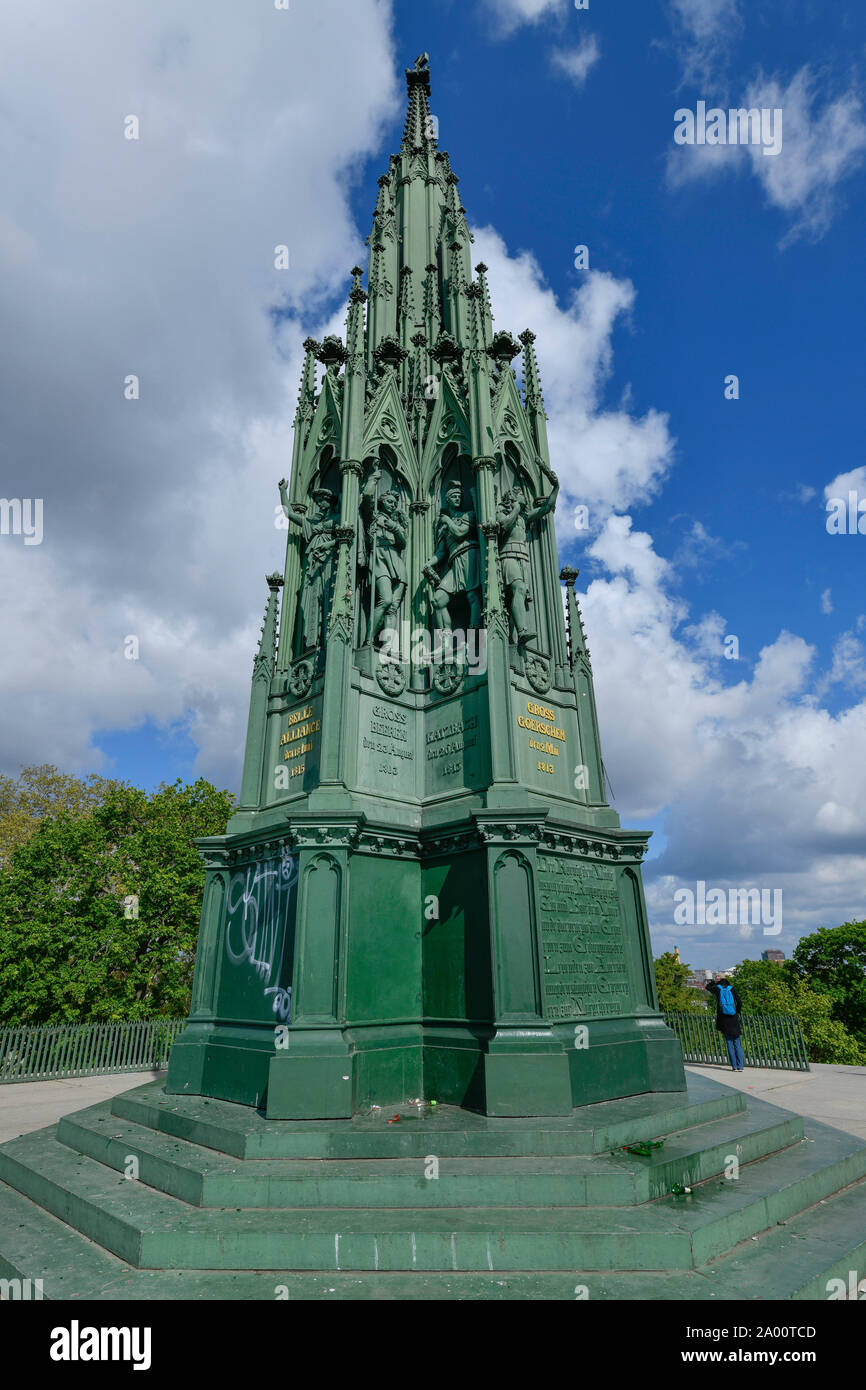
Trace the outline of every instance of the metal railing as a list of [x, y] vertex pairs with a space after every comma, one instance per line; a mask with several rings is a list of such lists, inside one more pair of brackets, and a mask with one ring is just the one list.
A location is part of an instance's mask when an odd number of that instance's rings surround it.
[[33, 1081], [150, 1070], [161, 1070], [166, 1067], [171, 1046], [185, 1025], [185, 1019], [161, 1018], [105, 1023], [53, 1024], [0, 1028], [0, 1083]]
[[[778, 1014], [743, 1014], [741, 1016], [743, 1050], [745, 1065], [749, 1066], [804, 1071], [810, 1070], [805, 1042], [799, 1021], [795, 1016]], [[702, 1012], [666, 1011], [664, 1017], [681, 1042], [685, 1061], [692, 1063], [728, 1062], [724, 1039], [715, 1026], [715, 1010]]]

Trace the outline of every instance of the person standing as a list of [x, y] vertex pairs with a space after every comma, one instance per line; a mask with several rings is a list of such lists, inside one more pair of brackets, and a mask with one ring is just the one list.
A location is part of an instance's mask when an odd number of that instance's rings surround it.
[[739, 1072], [744, 1070], [744, 1056], [741, 1037], [741, 1000], [737, 991], [725, 976], [717, 982], [705, 984], [705, 988], [715, 997], [717, 1008], [716, 1027], [724, 1036], [727, 1053], [732, 1071]]

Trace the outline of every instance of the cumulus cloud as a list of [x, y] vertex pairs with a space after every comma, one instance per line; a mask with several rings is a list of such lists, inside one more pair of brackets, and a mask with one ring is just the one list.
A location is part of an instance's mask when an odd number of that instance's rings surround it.
[[826, 502], [833, 498], [847, 500], [850, 492], [856, 492], [859, 498], [866, 498], [866, 466], [862, 466], [838, 475], [824, 487], [824, 497]]
[[514, 333], [528, 326], [537, 334], [537, 349], [549, 424], [550, 449], [564, 490], [557, 517], [563, 538], [574, 538], [574, 507], [589, 506], [591, 530], [597, 531], [612, 510], [621, 511], [655, 496], [672, 463], [674, 446], [666, 413], [653, 408], [638, 416], [625, 407], [606, 407], [603, 397], [613, 369], [613, 335], [620, 322], [627, 322], [637, 298], [633, 283], [601, 271], [588, 271], [581, 287], [564, 307], [547, 284], [537, 260], [527, 251], [512, 255], [493, 227], [475, 229], [475, 250], [487, 265], [497, 327], [507, 327]]
[[[351, 27], [339, 0], [246, 13], [227, 0], [214, 0], [200, 23], [166, 0], [129, 8], [103, 1], [89, 5], [86, 25], [77, 11], [7, 6], [0, 66], [4, 94], [0, 138], [4, 175], [0, 224], [0, 392], [4, 495], [44, 500], [44, 541], [37, 547], [4, 535], [0, 550], [6, 676], [0, 752], [3, 767], [50, 758], [68, 767], [93, 767], [93, 732], [151, 720], [186, 722], [200, 745], [199, 766], [212, 776], [236, 783], [248, 695], [248, 677], [268, 571], [280, 567], [285, 535], [274, 527], [275, 480], [287, 470], [303, 335], [320, 329], [325, 308], [364, 249], [348, 202], [359, 162], [380, 148], [384, 125], [399, 112], [388, 8], [374, 0], [356, 0]], [[123, 660], [123, 638], [138, 635], [140, 661]], [[140, 399], [124, 400], [124, 377], [140, 377]], [[274, 269], [274, 247], [289, 246], [290, 269]], [[126, 116], [138, 116], [140, 139], [124, 139]]]
[[[855, 689], [855, 703], [832, 715], [818, 699], [824, 679], [815, 668], [815, 650], [797, 634], [782, 631], [751, 660], [724, 661], [725, 618], [713, 611], [693, 619], [686, 604], [671, 594], [671, 567], [654, 554], [647, 534], [633, 531], [630, 518], [615, 517], [589, 555], [605, 572], [588, 585], [582, 604], [594, 670], [603, 748], [619, 809], [627, 825], [663, 818], [665, 847], [646, 867], [647, 895], [657, 951], [677, 945], [690, 963], [724, 966], [767, 945], [791, 946], [801, 932], [865, 915], [866, 811], [862, 794], [862, 767], [866, 765], [866, 699]], [[694, 891], [699, 880], [713, 887], [782, 890], [784, 909], [782, 934], [765, 939], [762, 926], [684, 927], [674, 922], [675, 891], [683, 886]], [[847, 635], [834, 656], [835, 675], [856, 685], [862, 674], [862, 654]]]

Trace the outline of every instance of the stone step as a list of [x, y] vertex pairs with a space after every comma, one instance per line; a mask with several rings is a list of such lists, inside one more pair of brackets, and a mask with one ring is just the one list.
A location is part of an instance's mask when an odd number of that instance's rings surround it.
[[[241, 1158], [356, 1158], [422, 1157], [432, 1152], [441, 1157], [546, 1155], [607, 1152], [612, 1148], [657, 1138], [746, 1110], [743, 1094], [702, 1077], [690, 1075], [686, 1092], [647, 1094], [583, 1107], [571, 1116], [513, 1119], [481, 1116], [449, 1105], [420, 1113], [414, 1107], [403, 1105], [345, 1120], [297, 1121], [269, 1121], [252, 1108], [214, 1099], [165, 1094], [163, 1082], [150, 1082], [112, 1098], [112, 1114], [179, 1139]], [[401, 1116], [398, 1124], [387, 1123], [395, 1113]]]
[[330, 1271], [649, 1270], [690, 1270], [866, 1175], [866, 1147], [851, 1136], [810, 1123], [806, 1141], [741, 1168], [737, 1181], [712, 1180], [684, 1197], [668, 1197], [633, 1208], [576, 1207], [508, 1209], [503, 1207], [357, 1210], [347, 1208], [201, 1209], [131, 1181], [91, 1158], [75, 1154], [57, 1141], [55, 1127], [13, 1140], [0, 1150], [0, 1179], [134, 1266], [155, 1269], [282, 1269]]
[[103, 1250], [2, 1182], [0, 1187], [0, 1278], [42, 1279], [45, 1300], [227, 1300], [231, 1301], [318, 1300], [428, 1301], [567, 1300], [585, 1296], [590, 1301], [687, 1301], [827, 1299], [829, 1279], [840, 1278], [848, 1285], [850, 1271], [866, 1277], [866, 1181], [859, 1182], [706, 1265], [687, 1271], [545, 1271], [341, 1272], [169, 1270], [139, 1270]]
[[[236, 1159], [121, 1119], [104, 1103], [61, 1119], [56, 1133], [60, 1143], [125, 1173], [133, 1156], [141, 1183], [194, 1205], [212, 1207], [399, 1207], [636, 1205], [670, 1192], [674, 1184], [690, 1186], [723, 1171], [732, 1153], [743, 1165], [803, 1139], [802, 1119], [755, 1102], [751, 1111], [671, 1134], [649, 1159], [629, 1154], [538, 1157], [452, 1158], [431, 1154], [418, 1158], [358, 1159]], [[435, 1157], [437, 1177], [425, 1177]]]

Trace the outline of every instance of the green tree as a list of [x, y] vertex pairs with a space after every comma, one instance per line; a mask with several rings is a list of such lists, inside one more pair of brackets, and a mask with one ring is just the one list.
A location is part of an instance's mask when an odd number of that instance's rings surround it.
[[799, 977], [829, 995], [832, 1001], [832, 1015], [866, 1048], [866, 922], [848, 922], [836, 928], [823, 928], [799, 941], [793, 953], [792, 966]]
[[655, 979], [660, 1008], [664, 1011], [692, 1011], [703, 1010], [706, 1006], [706, 997], [703, 991], [691, 987], [687, 987], [685, 983], [692, 973], [690, 966], [678, 960], [672, 952], [666, 952], [654, 960]]
[[802, 1029], [809, 1060], [813, 1062], [858, 1065], [866, 1063], [866, 1050], [833, 1014], [833, 1000], [824, 990], [813, 988], [810, 982], [799, 975], [793, 960], [780, 963], [746, 960], [737, 965], [734, 981], [741, 998], [744, 1014], [771, 1013], [791, 1015], [797, 1018]]
[[77, 816], [88, 814], [101, 804], [111, 790], [125, 784], [113, 779], [106, 779], [94, 774], [81, 778], [60, 772], [53, 764], [22, 767], [17, 779], [0, 774], [0, 868], [8, 863], [11, 853], [34, 834], [42, 819], [59, 815], [63, 812]]
[[150, 1014], [183, 1015], [188, 1008], [205, 870], [192, 839], [223, 832], [235, 802], [232, 796], [200, 778], [194, 785], [163, 785], [151, 795], [130, 786], [114, 785], [88, 815], [66, 809], [42, 819], [34, 833], [15, 849], [0, 876], [0, 1023], [32, 1023], [139, 1017]]

